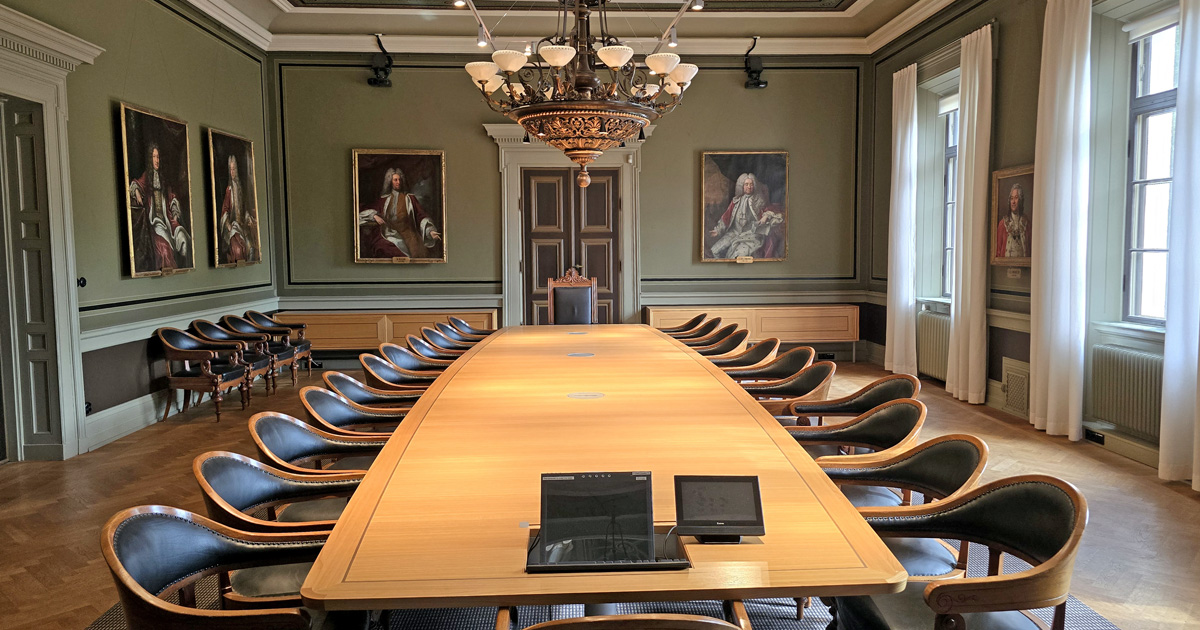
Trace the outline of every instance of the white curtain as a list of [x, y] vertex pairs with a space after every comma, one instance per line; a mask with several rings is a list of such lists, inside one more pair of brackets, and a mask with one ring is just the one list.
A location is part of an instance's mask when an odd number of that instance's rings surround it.
[[1177, 100], [1171, 213], [1169, 227], [1166, 324], [1160, 445], [1159, 477], [1169, 480], [1191, 479], [1193, 489], [1200, 491], [1200, 332], [1200, 242], [1200, 0], [1182, 0], [1180, 22], [1181, 51]]
[[916, 339], [916, 202], [917, 176], [917, 96], [916, 65], [912, 64], [893, 74], [892, 159], [889, 230], [886, 342], [884, 368], [896, 373], [917, 374]]
[[1082, 412], [1086, 322], [1086, 252], [1089, 202], [1091, 89], [1090, 59], [1092, 0], [1048, 0], [1045, 19], [1036, 128], [1034, 189], [1032, 194], [1031, 345], [1030, 422], [1052, 435], [1067, 435], [1072, 441], [1082, 438]]
[[973, 404], [985, 404], [987, 389], [987, 334], [986, 315], [988, 295], [989, 235], [989, 168], [993, 87], [992, 32], [990, 24], [964, 37], [961, 43], [961, 60], [958, 150], [958, 169], [955, 183], [957, 203], [955, 207], [952, 299], [946, 389], [952, 396]]

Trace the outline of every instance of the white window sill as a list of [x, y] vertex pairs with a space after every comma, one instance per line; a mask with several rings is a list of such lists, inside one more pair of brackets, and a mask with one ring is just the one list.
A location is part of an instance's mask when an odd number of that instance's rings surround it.
[[919, 303], [933, 303], [942, 304], [948, 306], [951, 304], [951, 298], [945, 297], [918, 297], [916, 301]]
[[1106, 321], [1104, 322], [1092, 322], [1096, 331], [1112, 336], [1143, 342], [1162, 345], [1165, 337], [1165, 327], [1119, 321]]

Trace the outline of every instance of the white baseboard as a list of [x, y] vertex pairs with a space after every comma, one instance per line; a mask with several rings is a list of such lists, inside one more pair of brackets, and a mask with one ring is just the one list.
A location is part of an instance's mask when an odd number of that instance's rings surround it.
[[1125, 434], [1109, 423], [1084, 420], [1085, 428], [1099, 433], [1104, 436], [1104, 442], [1100, 446], [1115, 453], [1157, 469], [1159, 460], [1159, 449], [1152, 444]]
[[241, 314], [248, 310], [273, 311], [278, 309], [278, 298], [272, 297], [238, 304], [228, 305], [218, 308], [208, 308], [181, 314], [84, 331], [81, 334], [81, 351], [86, 352], [149, 338], [159, 327], [170, 327], [185, 329], [195, 319], [215, 320], [226, 314]]
[[154, 424], [162, 415], [164, 406], [167, 402], [167, 393], [164, 389], [86, 416], [80, 438], [80, 451], [85, 452], [93, 450], [145, 427]]

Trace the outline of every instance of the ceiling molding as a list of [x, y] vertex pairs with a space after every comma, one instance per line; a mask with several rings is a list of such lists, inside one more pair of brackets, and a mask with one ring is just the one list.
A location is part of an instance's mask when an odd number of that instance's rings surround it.
[[[742, 11], [702, 12], [689, 12], [689, 19], [739, 18], [788, 17], [802, 16], [806, 18], [854, 18], [875, 0], [859, 0], [844, 11], [781, 11], [759, 12]], [[272, 4], [284, 13], [308, 14], [343, 14], [376, 15], [395, 14], [398, 8], [368, 7], [298, 7], [285, 0], [271, 0]], [[613, 4], [617, 6], [628, 3], [638, 6], [638, 16], [663, 17], [673, 17], [678, 9], [678, 2], [661, 4], [677, 5], [663, 8], [648, 8], [636, 0], [614, 0]], [[465, 9], [426, 9], [407, 9], [420, 12], [421, 15], [432, 15], [436, 16], [461, 14]], [[480, 15], [493, 16], [507, 15], [510, 11], [497, 9], [478, 9]]]
[[263, 51], [268, 51], [274, 35], [266, 27], [260, 24], [235, 7], [231, 5], [225, 0], [187, 0], [190, 4], [235, 33], [242, 37]]
[[956, 0], [921, 0], [865, 38], [869, 49], [869, 53], [873, 53], [914, 28], [954, 2]]
[[[865, 55], [871, 53], [865, 38], [765, 38], [760, 39], [754, 53], [771, 56], [792, 55]], [[374, 37], [369, 35], [297, 35], [282, 34], [273, 36], [268, 52], [321, 52], [376, 53], [378, 49]], [[382, 40], [385, 48], [392, 54], [481, 54], [475, 36], [384, 36]], [[746, 38], [683, 38], [673, 52], [683, 55], [723, 56], [727, 55], [742, 56], [746, 49]], [[658, 38], [625, 38], [622, 42], [643, 53], [650, 52], [659, 42]], [[531, 36], [503, 38], [502, 45], [507, 41], [524, 43], [538, 38]]]
[[5, 47], [27, 55], [68, 71], [72, 71], [80, 64], [91, 64], [105, 49], [84, 40], [10, 8], [0, 5], [0, 36]]

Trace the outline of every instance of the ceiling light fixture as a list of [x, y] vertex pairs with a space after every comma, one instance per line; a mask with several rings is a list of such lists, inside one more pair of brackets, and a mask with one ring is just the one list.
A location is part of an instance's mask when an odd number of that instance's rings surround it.
[[[537, 55], [533, 58], [518, 50], [497, 49], [471, 0], [465, 0], [480, 24], [480, 46], [485, 40], [493, 46], [492, 60], [471, 62], [465, 66], [490, 108], [516, 121], [531, 135], [560, 150], [581, 167], [576, 183], [585, 188], [590, 182], [587, 166], [606, 151], [634, 138], [644, 140], [644, 126], [675, 109], [699, 69], [693, 64], [681, 63], [677, 54], [657, 51], [669, 40], [671, 48], [677, 45], [675, 26], [694, 0], [685, 1], [651, 53], [644, 58], [644, 66], [634, 61], [634, 50], [609, 33], [606, 21], [608, 0], [560, 0], [557, 32], [526, 47]], [[594, 12], [599, 33], [593, 34], [591, 19]], [[573, 16], [574, 24], [568, 29], [568, 15]], [[660, 77], [655, 83], [648, 75]]]
[[677, 36], [676, 31], [673, 26], [670, 30], [668, 46], [674, 48], [678, 46]]
[[696, 11], [703, 10], [704, 6], [704, 0], [694, 0], [691, 8]]
[[463, 7], [467, 4], [465, 0], [456, 0], [453, 2], [453, 6], [459, 8]]

